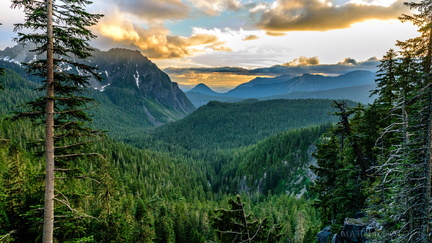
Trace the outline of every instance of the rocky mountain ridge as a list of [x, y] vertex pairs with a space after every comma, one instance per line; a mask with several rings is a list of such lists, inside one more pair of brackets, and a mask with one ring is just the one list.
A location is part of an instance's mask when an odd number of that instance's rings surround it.
[[[135, 51], [126, 49], [115, 48], [108, 51], [95, 50], [92, 57], [84, 61], [82, 61], [98, 68], [99, 73], [103, 79], [101, 83], [95, 80], [90, 80], [91, 88], [98, 90], [109, 98], [112, 103], [132, 112], [140, 112], [146, 115], [150, 124], [156, 126], [184, 117], [196, 109], [183, 92], [179, 88], [177, 83], [172, 82], [168, 75], [162, 71], [146, 57], [142, 55], [139, 51]], [[11, 48], [7, 48], [0, 52], [0, 67], [10, 68], [30, 80], [37, 81], [38, 78], [26, 76], [22, 63], [27, 63], [39, 58], [43, 58], [30, 51], [35, 46], [29, 45], [24, 46], [18, 45]], [[64, 65], [60, 67], [61, 69], [79, 73], [79, 69], [71, 70], [72, 67]]]

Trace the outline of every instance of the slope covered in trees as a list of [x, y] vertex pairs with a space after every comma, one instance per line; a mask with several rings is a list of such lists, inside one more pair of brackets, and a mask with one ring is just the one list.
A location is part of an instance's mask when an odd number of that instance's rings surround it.
[[[374, 92], [379, 98], [368, 108], [345, 109], [340, 111], [341, 122], [318, 146], [316, 156], [319, 168], [314, 168], [318, 176], [315, 187], [318, 197], [317, 205], [322, 212], [323, 222], [336, 222], [334, 229], [343, 222], [345, 217], [353, 217], [354, 213], [361, 211], [368, 213], [371, 220], [376, 222], [383, 229], [369, 237], [381, 242], [432, 242], [430, 225], [432, 214], [431, 210], [432, 180], [431, 145], [432, 93], [431, 84], [432, 50], [431, 1], [405, 3], [415, 12], [411, 15], [402, 15], [401, 20], [411, 22], [418, 27], [420, 36], [404, 41], [398, 41], [397, 45], [401, 51], [389, 50], [383, 58], [379, 67], [377, 88]], [[351, 120], [345, 119], [351, 115]]]
[[[273, 100], [267, 101], [248, 100], [235, 103], [210, 102], [193, 113], [184, 119], [150, 131], [150, 137], [139, 138], [131, 136], [127, 141], [134, 143], [138, 146], [150, 146], [159, 141], [173, 145], [179, 146], [187, 150], [202, 149], [210, 148], [214, 150], [240, 147], [257, 143], [267, 137], [286, 130], [318, 125], [336, 121], [336, 118], [330, 115], [334, 112], [331, 100]], [[355, 104], [353, 101], [349, 104]]]

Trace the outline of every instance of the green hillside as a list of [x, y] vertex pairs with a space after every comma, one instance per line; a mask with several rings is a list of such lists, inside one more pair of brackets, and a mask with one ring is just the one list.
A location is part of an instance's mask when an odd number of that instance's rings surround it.
[[267, 137], [286, 130], [319, 125], [325, 123], [336, 122], [337, 118], [331, 115], [335, 110], [332, 106], [332, 100], [320, 100], [306, 99], [304, 100], [272, 100], [266, 101], [248, 100], [237, 103], [223, 103], [214, 101], [202, 107], [184, 119], [177, 121], [155, 129], [149, 132], [150, 137], [132, 137], [127, 141], [140, 145], [151, 146], [157, 141], [163, 141], [169, 144], [174, 144], [189, 150], [210, 148], [214, 150], [240, 147], [257, 143]]
[[[125, 94], [117, 95], [118, 99], [124, 101], [119, 101], [115, 105], [112, 100], [107, 94], [94, 90], [88, 90], [87, 96], [95, 99], [94, 108], [88, 113], [93, 114], [94, 126], [100, 129], [109, 131], [109, 135], [113, 137], [122, 137], [131, 134], [141, 133], [152, 126], [151, 122], [143, 112], [131, 112], [131, 110], [138, 109], [142, 109], [143, 101], [134, 100]], [[1, 77], [4, 82], [4, 89], [0, 96], [1, 107], [0, 105], [1, 116], [9, 116], [13, 111], [17, 111], [21, 105], [36, 98], [42, 94], [34, 90], [39, 87], [39, 84], [26, 80], [20, 75], [10, 69], [6, 69], [6, 74]], [[158, 109], [155, 106], [154, 110]]]

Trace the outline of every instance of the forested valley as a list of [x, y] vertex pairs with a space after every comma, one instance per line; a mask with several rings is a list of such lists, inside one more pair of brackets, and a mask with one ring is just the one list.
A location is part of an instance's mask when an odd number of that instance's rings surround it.
[[[10, 69], [1, 69], [0, 112], [0, 242], [41, 242], [50, 237], [56, 242], [313, 242], [325, 225], [329, 235], [343, 243], [347, 225], [359, 227], [350, 238], [380, 242], [431, 242], [432, 151], [432, 52], [431, 1], [406, 4], [417, 13], [402, 16], [401, 21], [410, 21], [419, 27], [420, 37], [397, 42], [398, 51], [390, 49], [380, 62], [376, 89], [371, 92], [378, 97], [372, 104], [359, 104], [345, 100], [246, 100], [236, 103], [210, 102], [184, 118], [155, 128], [133, 127], [142, 118], [100, 99], [99, 91], [86, 89], [89, 76], [100, 78], [93, 68], [69, 59], [55, 59], [54, 63], [63, 62], [80, 67], [87, 76], [61, 72], [51, 73], [57, 79], [30, 80]], [[53, 29], [61, 34], [75, 33], [84, 38], [61, 38], [55, 43], [46, 38], [36, 52], [44, 52], [47, 46], [54, 44], [57, 57], [69, 52], [81, 58], [88, 58], [91, 49], [84, 41], [95, 37], [88, 32], [80, 32], [82, 27], [94, 25], [102, 15], [84, 15], [84, 21], [66, 26], [71, 32], [63, 33], [63, 28]], [[23, 4], [28, 12], [26, 27], [39, 28], [45, 10], [15, 0], [18, 5]], [[51, 136], [56, 166], [52, 168], [55, 184], [50, 192], [46, 190], [48, 141]], [[28, 64], [29, 73], [43, 77], [47, 65], [40, 60]], [[47, 196], [52, 193], [51, 233], [46, 233]], [[21, 34], [18, 41], [41, 41], [37, 34]], [[45, 104], [51, 104], [55, 115], [45, 117]], [[66, 6], [60, 7], [81, 14], [83, 9]], [[54, 87], [57, 96], [42, 93]], [[49, 125], [44, 122], [51, 119], [56, 122]], [[54, 128], [49, 137], [48, 127]]]
[[[239, 193], [245, 206], [245, 213], [250, 214], [251, 220], [266, 220], [269, 229], [275, 226], [274, 237], [283, 240], [311, 242], [321, 225], [318, 213], [312, 206], [311, 196], [307, 189], [310, 185], [309, 166], [315, 141], [337, 120], [329, 114], [336, 110], [331, 105], [332, 101], [316, 100], [281, 100], [261, 102], [251, 100], [243, 103], [210, 103], [183, 120], [151, 130], [139, 136], [130, 134], [103, 137], [92, 145], [92, 151], [101, 154], [101, 158], [78, 160], [73, 166], [75, 171], [72, 176], [58, 180], [56, 189], [65, 203], [59, 202], [56, 211], [61, 217], [56, 224], [55, 237], [62, 242], [202, 242], [218, 239], [214, 224], [217, 209], [229, 207], [227, 202]], [[2, 116], [0, 133], [2, 140], [1, 213], [2, 235], [9, 235], [4, 239], [13, 242], [24, 242], [40, 239], [43, 196], [43, 167], [39, 150], [30, 143], [43, 139], [43, 129], [36, 127], [28, 121], [10, 121], [11, 112], [21, 110], [13, 104], [21, 104], [38, 96], [37, 84], [26, 80], [11, 70], [7, 70], [2, 78], [4, 87], [1, 98]], [[101, 108], [94, 117], [96, 125], [98, 119], [103, 117]], [[231, 128], [221, 126], [232, 123]], [[280, 114], [290, 114], [291, 119]]]

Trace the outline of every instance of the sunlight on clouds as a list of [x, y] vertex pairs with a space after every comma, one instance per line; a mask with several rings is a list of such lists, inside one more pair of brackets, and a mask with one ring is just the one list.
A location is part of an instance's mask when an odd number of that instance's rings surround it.
[[379, 6], [390, 7], [394, 2], [395, 4], [396, 0], [352, 0], [348, 2], [359, 5], [372, 5]]
[[111, 16], [111, 19], [104, 19], [97, 27], [97, 31], [101, 35], [110, 40], [114, 44], [131, 47], [135, 47], [141, 50], [143, 54], [150, 58], [164, 59], [167, 58], [182, 58], [205, 52], [225, 52], [233, 50], [226, 46], [224, 40], [219, 40], [218, 36], [208, 31], [203, 31], [198, 28], [193, 30], [193, 33], [188, 37], [170, 35], [170, 31], [161, 24], [156, 23], [152, 23], [146, 28], [133, 24], [122, 13], [118, 13]]
[[391, 2], [386, 0], [371, 1], [363, 0], [353, 0], [344, 4], [334, 5], [330, 1], [322, 0], [278, 0], [276, 6], [261, 11], [261, 15], [254, 13], [255, 15], [259, 15], [257, 25], [258, 28], [268, 31], [326, 31], [334, 29], [341, 29], [348, 28], [353, 24], [371, 19], [377, 19], [381, 20], [396, 19], [408, 8], [403, 5], [403, 0], [399, 0]]
[[212, 87], [216, 87], [223, 86], [227, 88], [233, 88], [241, 84], [249, 81], [257, 77], [275, 77], [273, 76], [258, 75], [256, 76], [246, 75], [242, 75], [227, 73], [205, 73], [190, 72], [182, 74], [174, 75], [169, 75], [173, 81], [183, 85], [196, 85], [200, 83], [204, 83]]
[[139, 34], [133, 30], [129, 30], [126, 28], [122, 26], [112, 25], [101, 25], [100, 28], [101, 33], [105, 36], [109, 37], [117, 41], [130, 40], [139, 40]]
[[284, 32], [280, 32], [270, 31], [266, 31], [266, 34], [270, 36], [276, 36], [274, 37], [280, 36], [284, 36], [287, 34]]
[[318, 57], [317, 56], [308, 58], [309, 57], [302, 56], [298, 58], [297, 58], [290, 62], [283, 64], [285, 66], [303, 66], [312, 65], [316, 65], [320, 64], [320, 61]]
[[194, 7], [201, 10], [205, 13], [209, 15], [214, 15], [212, 16], [219, 15], [222, 11], [229, 10], [238, 10], [241, 6], [241, 1], [239, 0], [187, 0], [192, 3]]
[[260, 38], [256, 35], [250, 35], [246, 36], [243, 40], [245, 41], [256, 40]]

